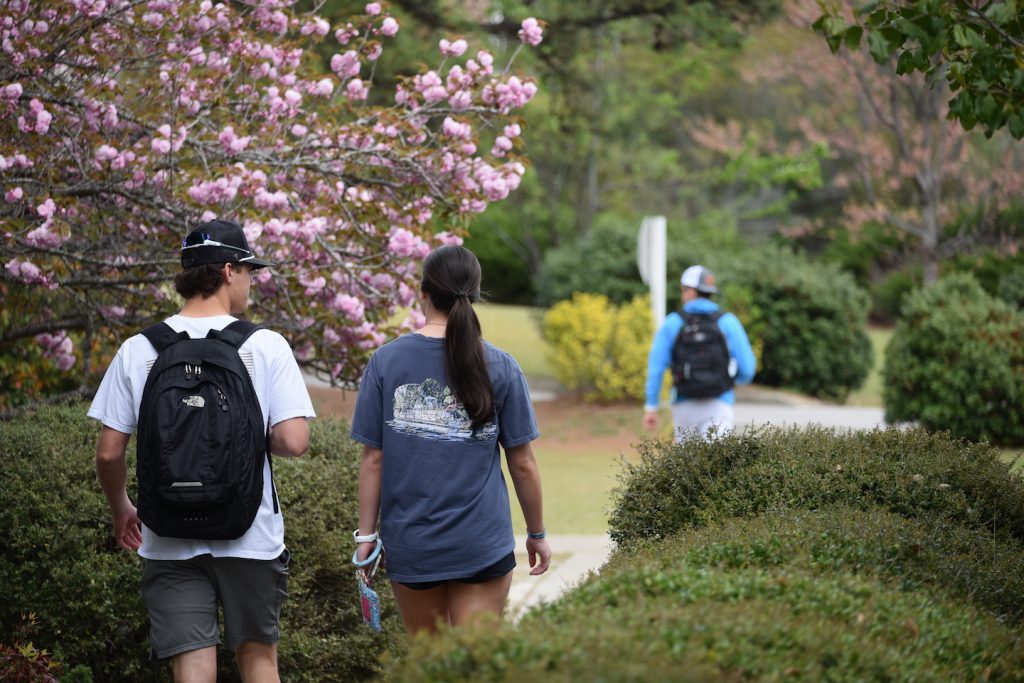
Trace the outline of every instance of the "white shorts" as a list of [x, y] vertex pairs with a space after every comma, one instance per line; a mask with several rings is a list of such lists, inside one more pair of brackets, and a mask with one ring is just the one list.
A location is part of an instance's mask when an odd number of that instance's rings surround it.
[[678, 442], [690, 437], [706, 438], [712, 429], [719, 436], [729, 434], [734, 429], [734, 410], [733, 405], [716, 398], [708, 399], [688, 399], [684, 401], [673, 403], [671, 407], [675, 429], [675, 440]]

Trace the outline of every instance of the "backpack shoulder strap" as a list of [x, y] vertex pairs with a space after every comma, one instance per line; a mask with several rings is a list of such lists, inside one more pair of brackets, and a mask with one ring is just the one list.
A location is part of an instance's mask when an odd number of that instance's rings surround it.
[[179, 333], [175, 332], [165, 321], [149, 326], [140, 333], [147, 338], [159, 354], [167, 348], [175, 343], [189, 338], [188, 332], [183, 332]]
[[256, 331], [263, 328], [261, 326], [246, 320], [236, 320], [221, 330], [215, 330], [211, 329], [206, 338], [218, 339], [227, 343], [237, 349]]

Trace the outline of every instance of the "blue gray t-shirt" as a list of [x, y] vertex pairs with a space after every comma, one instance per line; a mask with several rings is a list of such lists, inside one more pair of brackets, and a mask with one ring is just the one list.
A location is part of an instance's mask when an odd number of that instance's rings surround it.
[[539, 435], [526, 381], [514, 357], [484, 341], [484, 350], [494, 396], [495, 418], [474, 431], [470, 419], [447, 382], [444, 365], [444, 340], [411, 333], [384, 345], [373, 354], [362, 379], [351, 430], [352, 437], [363, 444], [383, 450], [380, 533], [386, 549], [389, 578], [403, 582], [441, 581], [468, 577], [497, 562], [515, 548], [508, 494], [500, 464], [500, 445], [506, 449], [532, 441]]

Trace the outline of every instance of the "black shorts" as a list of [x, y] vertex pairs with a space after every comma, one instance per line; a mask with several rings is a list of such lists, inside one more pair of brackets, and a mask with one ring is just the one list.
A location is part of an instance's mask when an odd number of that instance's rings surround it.
[[413, 590], [430, 590], [451, 581], [473, 584], [481, 583], [504, 576], [514, 569], [516, 565], [514, 551], [509, 553], [497, 562], [468, 577], [448, 580], [421, 582], [398, 582], [402, 585]]

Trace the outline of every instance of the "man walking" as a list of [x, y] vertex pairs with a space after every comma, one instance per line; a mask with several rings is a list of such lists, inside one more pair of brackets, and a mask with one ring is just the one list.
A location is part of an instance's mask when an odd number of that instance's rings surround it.
[[756, 369], [756, 360], [746, 333], [739, 319], [731, 313], [722, 313], [711, 297], [719, 292], [712, 272], [698, 264], [686, 269], [681, 278], [682, 311], [670, 313], [654, 337], [649, 354], [646, 387], [644, 427], [654, 431], [658, 421], [659, 396], [665, 371], [671, 367], [673, 376], [672, 412], [677, 442], [688, 436], [706, 437], [713, 428], [718, 435], [728, 433], [734, 426], [734, 385], [751, 383]]
[[[171, 345], [208, 337], [234, 339], [237, 345], [226, 347], [228, 360], [245, 364], [235, 369], [249, 395], [230, 399], [230, 388], [195, 389], [204, 368], [208, 377], [218, 369], [203, 360], [189, 361], [185, 397], [147, 409], [142, 400], [149, 376], [166, 364], [149, 336], [138, 334], [123, 343], [109, 367], [88, 413], [103, 424], [96, 453], [98, 479], [111, 507], [115, 539], [127, 551], [137, 550], [144, 560], [141, 594], [150, 616], [152, 654], [155, 659], [171, 659], [174, 681], [216, 681], [217, 672], [216, 647], [219, 642], [218, 605], [223, 612], [224, 643], [234, 653], [243, 681], [278, 682], [277, 653], [280, 608], [287, 595], [288, 552], [284, 544], [284, 525], [274, 486], [269, 452], [281, 456], [300, 456], [307, 450], [309, 434], [307, 419], [314, 417], [311, 401], [288, 342], [276, 332], [239, 323], [233, 327], [248, 330], [239, 336], [225, 331], [248, 306], [252, 270], [274, 265], [257, 258], [250, 248], [240, 224], [213, 219], [188, 235], [181, 248], [182, 271], [174, 278], [175, 289], [186, 300], [180, 312], [165, 321]], [[228, 458], [247, 457], [252, 464], [252, 515], [233, 531], [228, 527], [203, 528], [196, 538], [182, 537], [178, 528], [161, 526], [176, 513], [184, 520], [205, 519], [206, 513], [184, 513], [190, 496], [218, 495], [229, 502], [220, 505], [234, 515], [240, 505], [220, 490], [233, 488], [203, 483], [201, 474]], [[232, 440], [210, 449], [210, 427], [231, 409], [239, 413], [247, 405], [249, 422], [263, 431], [253, 438], [264, 445], [251, 454]], [[168, 453], [181, 441], [185, 457], [153, 467], [163, 477], [169, 469], [178, 468], [178, 478], [156, 497], [143, 484], [144, 441], [162, 439]], [[139, 428], [140, 492], [138, 510], [127, 494], [126, 446], [135, 429]], [[145, 416], [176, 411], [210, 411], [195, 419], [189, 412], [177, 430], [154, 426]], [[195, 474], [187, 471], [188, 460], [204, 449], [215, 451]], [[156, 523], [164, 536], [149, 528]], [[157, 514], [162, 506], [172, 512]]]

